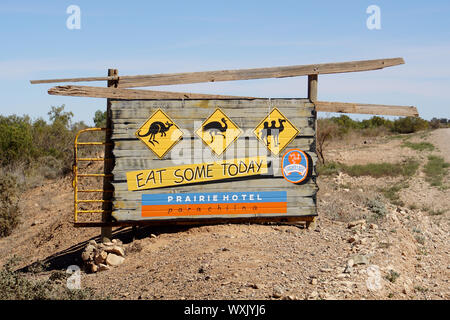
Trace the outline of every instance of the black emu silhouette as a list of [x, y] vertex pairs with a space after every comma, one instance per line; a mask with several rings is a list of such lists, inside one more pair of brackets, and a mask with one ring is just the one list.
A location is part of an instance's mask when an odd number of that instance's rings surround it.
[[144, 137], [149, 136], [149, 141], [152, 145], [156, 145], [153, 143], [155, 142], [159, 144], [155, 137], [157, 133], [161, 133], [161, 137], [166, 136], [166, 133], [170, 128], [174, 124], [167, 121], [166, 120], [166, 124], [163, 123], [159, 121], [156, 121], [151, 124], [146, 134], [142, 135], [141, 136], [140, 131], [136, 134], [140, 137]]
[[267, 146], [271, 143], [270, 142], [269, 137], [273, 136], [275, 146], [279, 145], [279, 134], [284, 130], [284, 126], [283, 123], [287, 121], [284, 119], [278, 119], [279, 124], [278, 128], [276, 125], [276, 121], [274, 120], [271, 121], [271, 125], [269, 128], [269, 125], [267, 121], [263, 124], [264, 126], [262, 130], [261, 128], [261, 139], [266, 142]]
[[207, 132], [210, 134], [211, 138], [211, 143], [213, 142], [215, 134], [216, 135], [222, 135], [225, 139], [225, 135], [221, 133], [225, 133], [228, 128], [227, 122], [225, 118], [222, 118], [221, 121], [223, 122], [224, 126], [218, 121], [215, 121], [205, 124], [202, 129], [203, 132]]

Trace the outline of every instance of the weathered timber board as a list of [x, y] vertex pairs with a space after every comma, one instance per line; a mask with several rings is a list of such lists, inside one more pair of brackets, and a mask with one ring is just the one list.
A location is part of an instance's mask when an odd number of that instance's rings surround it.
[[[315, 166], [317, 159], [315, 151], [315, 127], [316, 113], [313, 104], [307, 99], [276, 99], [230, 100], [113, 100], [111, 104], [112, 133], [114, 161], [113, 180], [114, 191], [112, 216], [118, 221], [155, 220], [172, 221], [220, 219], [229, 220], [235, 218], [278, 217], [291, 218], [317, 215], [315, 197], [317, 190]], [[142, 195], [204, 193], [275, 192], [285, 192], [287, 207], [285, 213], [266, 213], [188, 215], [180, 216], [143, 216]], [[266, 156], [269, 166], [267, 174], [234, 179], [218, 180], [201, 183], [187, 184], [129, 192], [126, 172], [144, 170], [153, 170], [190, 164], [200, 164], [231, 159], [241, 159], [255, 156]], [[183, 132], [183, 137], [174, 147], [161, 158], [151, 151], [135, 134], [147, 119], [160, 108]], [[217, 155], [193, 132], [218, 108], [242, 130], [241, 134], [221, 155]], [[255, 135], [254, 130], [273, 108], [277, 108], [290, 123], [300, 131], [294, 139], [277, 155], [271, 153]], [[298, 185], [289, 182], [283, 178], [281, 171], [281, 158], [285, 151], [293, 148], [298, 148], [307, 152], [311, 166], [309, 179]]]

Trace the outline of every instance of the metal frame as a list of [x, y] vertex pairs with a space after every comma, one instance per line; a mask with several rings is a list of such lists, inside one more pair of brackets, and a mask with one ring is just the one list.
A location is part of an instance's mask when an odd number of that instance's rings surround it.
[[107, 128], [87, 128], [81, 130], [76, 134], [74, 142], [74, 154], [73, 175], [73, 179], [72, 183], [74, 190], [74, 225], [81, 224], [84, 226], [92, 225], [90, 226], [97, 226], [100, 224], [96, 222], [86, 222], [78, 223], [78, 214], [89, 213], [105, 213], [105, 210], [78, 210], [78, 203], [95, 203], [112, 202], [109, 200], [98, 199], [82, 200], [78, 200], [78, 193], [88, 193], [101, 192], [103, 193], [112, 192], [112, 190], [96, 189], [88, 189], [78, 190], [78, 184], [79, 178], [88, 177], [112, 177], [112, 175], [101, 173], [84, 173], [82, 174], [78, 173], [78, 163], [81, 161], [103, 161], [103, 162], [111, 160], [106, 158], [78, 158], [78, 146], [105, 145], [108, 143], [104, 142], [78, 142], [80, 135], [86, 132], [107, 131]]

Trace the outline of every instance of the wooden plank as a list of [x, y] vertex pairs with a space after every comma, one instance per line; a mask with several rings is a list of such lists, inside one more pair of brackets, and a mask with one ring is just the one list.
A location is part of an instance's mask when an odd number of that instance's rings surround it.
[[365, 114], [382, 115], [403, 116], [418, 117], [419, 115], [416, 107], [412, 106], [379, 105], [373, 104], [346, 103], [340, 102], [334, 102], [316, 101], [316, 110], [320, 112], [329, 112], [346, 113]]
[[255, 99], [251, 97], [241, 97], [221, 95], [198, 94], [194, 93], [185, 93], [161, 91], [139, 90], [124, 89], [99, 87], [83, 86], [76, 86], [69, 85], [65, 86], [57, 86], [49, 89], [48, 92], [51, 95], [71, 96], [103, 98], [122, 99], [137, 99], [135, 100], [144, 99]]
[[[113, 158], [112, 130], [111, 104], [111, 100], [107, 98], [106, 126], [107, 130], [105, 136], [105, 158], [109, 159]], [[103, 192], [102, 199], [104, 200], [102, 204], [102, 222], [105, 223], [111, 222], [112, 218], [111, 214], [112, 208], [112, 192]], [[114, 166], [111, 161], [104, 162], [104, 169], [103, 190], [113, 190], [114, 188], [112, 184], [110, 176], [112, 172]], [[105, 227], [107, 226], [101, 228], [101, 240], [112, 239], [112, 227]], [[118, 77], [118, 69], [108, 69], [108, 77]], [[108, 87], [113, 87], [116, 83], [110, 80], [106, 83]]]
[[[190, 161], [205, 160], [209, 159], [213, 160], [222, 159], [222, 156], [219, 157], [213, 153], [211, 149], [198, 139], [189, 140], [183, 139], [170, 151], [160, 160], [152, 151], [145, 147], [137, 150], [119, 149], [114, 149], [114, 155], [116, 160], [116, 164], [120, 164], [123, 159], [136, 159], [135, 165], [140, 165], [144, 163], [140, 160], [148, 160], [148, 164], [154, 165], [153, 160], [161, 162], [166, 161], [170, 162], [183, 160]], [[223, 156], [225, 158], [246, 157], [260, 155], [272, 155], [261, 142], [256, 143], [256, 139], [254, 146], [245, 149], [244, 142], [250, 142], [243, 139], [239, 139], [226, 150]], [[307, 139], [298, 137], [285, 147], [285, 149], [296, 148], [307, 151], [315, 160], [316, 155], [313, 151], [313, 139], [309, 137]], [[282, 156], [283, 150], [278, 157]], [[124, 141], [120, 141], [122, 144]]]
[[[141, 124], [149, 118], [152, 113], [159, 108], [150, 109], [146, 108], [134, 109], [121, 109], [113, 108], [112, 113], [115, 124], [130, 124], [137, 121], [141, 121]], [[229, 117], [235, 122], [236, 118], [243, 118], [256, 121], [261, 120], [268, 115], [268, 109], [246, 108], [229, 108], [221, 106], [217, 106]], [[180, 108], [173, 108], [165, 107], [164, 110], [167, 115], [175, 121], [178, 119], [189, 119], [193, 122], [207, 119], [215, 109], [210, 109], [192, 108], [188, 114], [180, 112]], [[314, 117], [314, 107], [304, 107], [290, 108], [282, 107], [278, 109], [288, 118], [309, 118]], [[259, 123], [259, 121], [255, 125], [255, 127]]]
[[[237, 219], [247, 217], [245, 218], [272, 217], [298, 217], [302, 216], [315, 215], [316, 211], [315, 202], [313, 198], [309, 197], [299, 198], [306, 201], [298, 201], [298, 207], [294, 207], [295, 205], [288, 204], [287, 212], [283, 214], [251, 214], [239, 215], [241, 214], [233, 215], [219, 215], [197, 216], [191, 216], [187, 217], [189, 219], [203, 220], [206, 219], [231, 219], [235, 218]], [[113, 210], [112, 214], [114, 218], [121, 221], [134, 220], [158, 220], [175, 221], [181, 219], [186, 219], [186, 216], [184, 217], [155, 217], [147, 218], [141, 216], [141, 210], [136, 208], [137, 209], [119, 209]]]
[[317, 97], [318, 81], [318, 75], [308, 75], [308, 97], [311, 102], [313, 102], [317, 101]]
[[355, 72], [364, 71], [375, 70], [398, 65], [405, 63], [403, 58], [390, 58], [388, 59], [383, 59], [346, 62], [291, 66], [249, 69], [231, 70], [214, 71], [183, 73], [144, 75], [112, 77], [96, 77], [74, 78], [58, 79], [36, 80], [30, 80], [31, 84], [55, 83], [66, 82], [86, 82], [95, 81], [118, 80], [118, 87], [130, 87], [153, 86], [176, 84], [206, 82], [271, 78], [278, 78], [309, 75], [312, 74], [325, 74]]
[[[247, 141], [241, 138], [228, 148], [233, 149], [237, 152], [242, 151], [249, 150], [263, 151], [260, 149], [266, 149], [266, 148], [254, 135], [250, 135]], [[149, 151], [148, 147], [141, 141], [137, 139], [133, 140], [115, 141], [114, 146], [114, 151], [120, 150], [124, 150], [128, 151], [131, 156], [135, 150], [142, 150]], [[309, 137], [306, 138], [302, 137], [298, 137], [295, 142], [296, 147], [301, 149], [308, 148], [314, 143], [314, 139]], [[195, 145], [197, 139], [188, 138], [180, 141], [177, 145], [179, 148], [188, 149], [192, 150]], [[116, 168], [121, 164], [116, 161]]]
[[[289, 182], [283, 179], [273, 179], [264, 179], [265, 182], [271, 182], [269, 183], [261, 183], [262, 179], [255, 179], [242, 181], [225, 181], [206, 184], [203, 187], [209, 192], [232, 192], [238, 190], [247, 190], [245, 189], [260, 191], [279, 190], [286, 191], [289, 198], [292, 197], [305, 197], [312, 196], [317, 192], [318, 188], [313, 179], [310, 180], [298, 188], [293, 185]], [[129, 192], [128, 189], [127, 184], [123, 182], [124, 183], [115, 183], [116, 187], [114, 193], [114, 200], [119, 201], [129, 200], [130, 201], [139, 201], [143, 193], [182, 193], [199, 192], [199, 185], [186, 185], [168, 188], [164, 188], [151, 190], [146, 190], [138, 192]]]
[[397, 65], [404, 64], [403, 58], [394, 58], [392, 59], [384, 59], [336, 63], [332, 63], [278, 67], [249, 69], [233, 70], [213, 71], [184, 73], [164, 74], [146, 75], [130, 77], [120, 77], [118, 87], [124, 88], [167, 85], [223, 81], [244, 80], [270, 78], [279, 78], [299, 76], [303, 76], [313, 74], [328, 74], [354, 72], [374, 70]]
[[108, 76], [106, 77], [88, 77], [68, 78], [51, 79], [35, 80], [30, 80], [31, 85], [32, 84], [42, 84], [52, 83], [73, 82], [83, 82], [104, 81], [115, 81], [119, 79], [119, 77], [117, 76]]
[[[135, 210], [140, 211], [142, 203], [141, 202], [141, 199], [136, 200], [114, 201], [114, 211], [119, 210]], [[309, 196], [302, 197], [300, 196], [293, 196], [287, 198], [288, 205], [292, 206], [296, 208], [308, 207], [312, 205], [315, 201]]]

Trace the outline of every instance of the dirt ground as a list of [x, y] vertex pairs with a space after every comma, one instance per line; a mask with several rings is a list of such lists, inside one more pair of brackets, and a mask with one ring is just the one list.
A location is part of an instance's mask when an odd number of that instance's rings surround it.
[[[335, 142], [326, 152], [326, 159], [351, 164], [362, 164], [372, 162], [397, 162], [410, 158], [419, 159], [422, 164], [415, 176], [408, 181], [409, 187], [399, 191], [403, 206], [396, 206], [383, 197], [379, 190], [393, 185], [398, 181], [394, 178], [351, 177], [345, 174], [318, 177], [319, 192], [317, 197], [319, 219], [317, 228], [308, 230], [300, 226], [236, 224], [169, 228], [140, 228], [135, 234], [128, 228], [115, 229], [113, 238], [121, 239], [125, 243], [126, 257], [124, 264], [111, 270], [92, 274], [82, 273], [81, 286], [92, 288], [98, 296], [114, 299], [450, 299], [450, 252], [449, 229], [450, 195], [448, 190], [431, 187], [425, 180], [422, 168], [429, 154], [441, 155], [450, 162], [450, 128], [399, 137], [356, 138]], [[73, 228], [73, 194], [70, 177], [54, 181], [48, 181], [24, 194], [21, 201], [22, 223], [9, 237], [0, 239], [0, 265], [15, 255], [21, 259], [20, 268], [42, 260], [47, 266], [39, 275], [46, 278], [56, 270], [65, 270], [70, 265], [81, 264], [80, 253], [90, 239], [98, 239], [99, 229]], [[425, 141], [433, 143], [438, 149], [433, 151], [417, 151], [400, 146], [405, 139], [412, 142]], [[382, 217], [375, 218], [370, 201], [382, 202], [386, 211]], [[365, 218], [365, 222], [349, 228], [349, 222]], [[449, 184], [448, 174], [444, 183]]]

